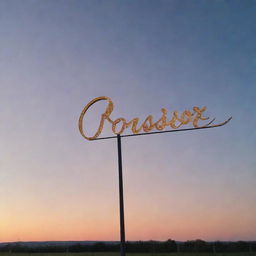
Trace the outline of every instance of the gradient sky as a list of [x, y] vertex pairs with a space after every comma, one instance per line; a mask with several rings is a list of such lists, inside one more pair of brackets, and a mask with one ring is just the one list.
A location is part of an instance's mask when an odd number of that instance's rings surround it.
[[[126, 240], [169, 239], [184, 240], [200, 238], [206, 240], [256, 240], [256, 160], [255, 156], [256, 136], [255, 102], [256, 98], [256, 1], [201, 1], [197, 0], [117, 1], [0, 0], [0, 203], [0, 241], [81, 240], [119, 240], [119, 232], [117, 151], [116, 140], [90, 142], [83, 139], [78, 130], [78, 118], [84, 106], [93, 98], [104, 95], [110, 97], [115, 105], [112, 118], [123, 117], [129, 119], [136, 117], [144, 118], [151, 113], [156, 119], [161, 116], [160, 108], [165, 107], [170, 115], [175, 110], [182, 111], [197, 106], [208, 106], [207, 115], [221, 122], [233, 115], [233, 120], [225, 127], [189, 132], [126, 138], [122, 139], [125, 202]], [[106, 104], [102, 102], [97, 104], [87, 116], [88, 131], [93, 133]], [[110, 126], [105, 126], [104, 135], [111, 134]]]

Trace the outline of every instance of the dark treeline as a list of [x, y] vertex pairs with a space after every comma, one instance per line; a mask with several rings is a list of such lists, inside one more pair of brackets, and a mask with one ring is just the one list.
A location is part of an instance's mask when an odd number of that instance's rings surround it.
[[[256, 252], [256, 242], [247, 242], [243, 241], [233, 242], [208, 242], [201, 240], [197, 240], [182, 242], [178, 242], [169, 239], [169, 240], [163, 242], [157, 241], [148, 241], [126, 242], [126, 251], [131, 253], [135, 252], [140, 253], [157, 253], [166, 252], [164, 253], [173, 252], [198, 252], [196, 253], [205, 252], [217, 253], [244, 252]], [[90, 244], [83, 244], [78, 242], [71, 245], [41, 245], [33, 246], [25, 245], [21, 243], [9, 243], [4, 245], [0, 247], [0, 252], [30, 253], [41, 252], [109, 252], [117, 252], [121, 249], [119, 243], [115, 242], [97, 242]]]

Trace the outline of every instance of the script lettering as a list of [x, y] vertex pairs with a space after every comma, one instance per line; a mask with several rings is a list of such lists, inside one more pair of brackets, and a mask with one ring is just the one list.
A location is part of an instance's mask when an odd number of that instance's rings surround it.
[[[185, 110], [179, 115], [178, 111], [173, 111], [172, 117], [169, 122], [167, 119], [167, 110], [164, 108], [161, 109], [162, 115], [158, 121], [154, 122], [152, 115], [148, 115], [143, 122], [139, 124], [140, 120], [136, 117], [129, 121], [122, 117], [112, 120], [110, 116], [114, 108], [114, 104], [110, 98], [105, 96], [101, 96], [90, 101], [84, 108], [80, 115], [79, 122], [79, 129], [81, 134], [85, 139], [89, 140], [93, 140], [97, 138], [101, 133], [104, 127], [105, 121], [109, 122], [112, 126], [112, 130], [114, 134], [122, 134], [129, 126], [133, 134], [137, 134], [143, 130], [145, 132], [149, 132], [155, 128], [160, 131], [164, 129], [169, 126], [173, 129], [177, 129], [183, 125], [188, 125], [186, 124], [192, 123], [194, 128], [206, 127], [212, 123], [215, 119], [212, 120], [207, 124], [203, 126], [199, 126], [198, 122], [200, 120], [204, 121], [209, 119], [209, 117], [204, 117], [203, 114], [207, 108], [205, 107], [201, 108], [197, 107], [193, 107], [193, 111]], [[107, 105], [105, 111], [101, 115], [100, 123], [94, 136], [89, 137], [85, 135], [83, 125], [83, 120], [86, 113], [91, 106], [97, 102], [102, 100], [107, 101]], [[224, 124], [230, 120], [230, 119], [220, 124], [214, 125], [215, 126], [219, 126]]]

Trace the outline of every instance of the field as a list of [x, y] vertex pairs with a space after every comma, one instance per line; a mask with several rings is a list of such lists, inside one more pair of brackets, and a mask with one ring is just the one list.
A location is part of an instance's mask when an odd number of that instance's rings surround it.
[[[254, 253], [215, 253], [217, 254], [209, 253], [128, 253], [125, 255], [130, 256], [214, 256], [212, 255], [221, 256], [256, 256], [256, 252], [252, 252]], [[118, 256], [121, 254], [116, 252], [110, 253], [109, 252], [103, 253], [105, 252], [99, 253], [91, 253], [85, 252], [87, 253], [0, 253], [0, 256]]]

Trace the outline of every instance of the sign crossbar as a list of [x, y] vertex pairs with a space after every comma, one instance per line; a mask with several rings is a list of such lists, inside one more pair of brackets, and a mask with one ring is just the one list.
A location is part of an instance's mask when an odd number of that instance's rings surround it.
[[162, 133], [177, 132], [185, 131], [198, 130], [210, 128], [220, 127], [228, 123], [232, 118], [231, 116], [230, 118], [223, 123], [219, 125], [215, 125], [207, 126], [192, 128], [188, 128], [173, 130], [160, 131], [150, 132], [134, 134], [129, 134], [119, 135], [121, 134], [114, 136], [102, 137], [91, 139], [94, 140], [100, 140], [113, 139], [118, 137], [116, 136], [125, 137], [129, 137], [145, 135], [158, 134]]

